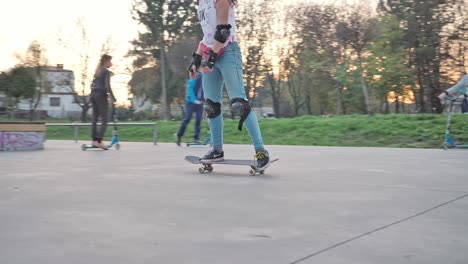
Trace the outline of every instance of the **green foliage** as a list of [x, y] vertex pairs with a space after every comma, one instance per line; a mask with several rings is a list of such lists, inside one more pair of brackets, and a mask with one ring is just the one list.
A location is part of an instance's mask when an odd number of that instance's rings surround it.
[[[271, 96], [280, 96], [282, 102], [289, 102], [290, 106], [282, 105], [282, 110], [290, 108], [292, 113], [282, 115], [323, 114], [334, 113], [338, 114], [365, 113], [367, 108], [380, 113], [400, 112], [401, 102], [414, 102], [411, 111], [426, 112], [439, 111], [443, 110], [435, 96], [458, 80], [462, 74], [466, 74], [466, 53], [468, 45], [466, 23], [461, 22], [466, 15], [466, 1], [460, 0], [400, 1], [380, 0], [378, 16], [367, 6], [361, 4], [365, 1], [354, 1], [358, 4], [319, 4], [306, 2], [290, 7], [284, 29], [290, 48], [285, 48], [287, 56], [274, 55], [280, 58], [279, 73], [275, 76], [266, 75], [265, 85], [269, 90]], [[268, 37], [274, 42], [279, 33], [268, 33]], [[273, 103], [275, 109], [275, 97]]]
[[120, 121], [128, 121], [133, 119], [134, 117], [134, 110], [132, 107], [128, 108], [124, 107], [116, 107], [115, 110], [115, 117]]
[[[169, 120], [170, 114], [171, 93], [178, 94], [177, 90], [179, 89], [182, 77], [176, 75], [167, 62], [169, 47], [185, 33], [189, 34], [194, 32], [190, 28], [194, 23], [196, 17], [195, 2], [190, 0], [135, 0], [133, 3], [133, 18], [145, 27], [145, 31], [139, 33], [138, 38], [132, 41], [133, 47], [128, 54], [134, 58], [133, 65], [136, 71], [146, 67], [158, 67], [160, 71], [160, 86], [162, 115], [165, 120]], [[153, 90], [150, 91], [144, 90], [146, 98], [151, 98], [155, 103], [154, 95], [158, 93], [156, 85], [151, 85]]]
[[10, 80], [8, 75], [6, 73], [0, 72], [0, 92], [2, 92], [6, 91], [10, 84]]
[[400, 28], [398, 18], [394, 15], [385, 15], [381, 17], [380, 24], [382, 33], [374, 42], [370, 49], [372, 55], [368, 57], [367, 62], [368, 80], [372, 88], [381, 102], [385, 103], [386, 108], [382, 112], [389, 113], [388, 102], [389, 93], [393, 92], [394, 97], [400, 100], [409, 97], [409, 92], [413, 90], [414, 85], [413, 80], [414, 73], [406, 62], [407, 53], [403, 46], [403, 32]]
[[383, 13], [395, 15], [398, 19], [402, 29], [403, 35], [401, 39], [407, 52], [406, 59], [412, 68], [416, 69], [415, 76], [417, 81], [416, 100], [419, 112], [431, 112], [434, 108], [438, 112], [443, 111], [438, 99], [434, 99], [438, 94], [444, 90], [441, 86], [444, 65], [450, 56], [450, 49], [454, 44], [448, 44], [454, 39], [459, 40], [460, 57], [464, 58], [464, 52], [466, 52], [467, 40], [463, 38], [464, 32], [457, 27], [456, 21], [462, 20], [466, 16], [466, 12], [461, 12], [457, 14], [456, 10], [466, 5], [466, 1], [462, 0], [427, 0], [423, 1], [403, 0], [397, 2], [389, 0], [385, 1], [381, 0], [379, 6]]
[[36, 92], [36, 80], [30, 69], [22, 66], [18, 66], [13, 68], [10, 72], [6, 73], [2, 79], [0, 86], [2, 86], [2, 89], [6, 96], [15, 99], [15, 103], [16, 105], [21, 98], [28, 99], [32, 99]]
[[[161, 79], [160, 75], [160, 71], [158, 67], [150, 67], [137, 70], [133, 73], [130, 82], [129, 80], [130, 92], [134, 95], [143, 98], [148, 98], [151, 102], [155, 103], [159, 103], [161, 98], [162, 92]], [[172, 102], [174, 98], [182, 96], [185, 91], [185, 79], [175, 75], [173, 72], [169, 71], [167, 77], [168, 75], [167, 85], [168, 89], [167, 94], [169, 102]]]
[[136, 121], [153, 120], [157, 120], [158, 118], [158, 117], [155, 112], [148, 110], [144, 110], [146, 111], [139, 111], [134, 113], [133, 116], [133, 120]]
[[148, 63], [148, 59], [152, 58], [157, 60], [161, 60], [161, 46], [165, 49], [175, 40], [184, 33], [190, 30], [190, 22], [193, 22], [196, 16], [195, 5], [194, 1], [188, 0], [135, 0], [133, 3], [133, 18], [144, 26], [146, 30], [139, 33], [139, 37], [131, 43], [135, 46], [128, 54], [134, 56], [137, 68], [144, 66]]

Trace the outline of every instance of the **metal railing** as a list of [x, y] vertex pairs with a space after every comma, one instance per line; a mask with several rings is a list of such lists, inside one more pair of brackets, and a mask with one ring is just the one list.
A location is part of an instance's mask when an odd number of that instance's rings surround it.
[[[153, 145], [157, 145], [157, 135], [158, 137], [157, 131], [157, 127], [156, 123], [113, 123], [111, 122], [107, 124], [109, 127], [114, 125], [118, 127], [127, 126], [152, 126], [153, 128]], [[91, 127], [92, 123], [48, 123], [46, 124], [48, 127], [57, 126], [70, 127], [74, 127], [74, 138], [76, 144], [78, 141], [78, 131], [79, 127]], [[98, 125], [100, 125], [99, 122]]]

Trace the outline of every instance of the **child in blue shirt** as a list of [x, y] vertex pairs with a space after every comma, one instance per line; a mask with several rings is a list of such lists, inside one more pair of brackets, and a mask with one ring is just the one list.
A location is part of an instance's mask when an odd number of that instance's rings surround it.
[[202, 82], [202, 74], [198, 73], [195, 79], [190, 78], [187, 84], [186, 101], [185, 110], [185, 114], [179, 129], [176, 135], [176, 142], [178, 146], [180, 146], [181, 140], [185, 132], [187, 126], [191, 120], [194, 113], [196, 117], [195, 122], [194, 142], [200, 142], [201, 121], [203, 113], [203, 108], [204, 96]]

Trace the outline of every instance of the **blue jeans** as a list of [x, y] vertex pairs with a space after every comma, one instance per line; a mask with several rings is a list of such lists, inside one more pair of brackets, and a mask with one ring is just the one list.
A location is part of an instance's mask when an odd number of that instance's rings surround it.
[[203, 104], [197, 104], [189, 102], [187, 102], [185, 108], [185, 113], [184, 118], [178, 131], [177, 134], [178, 137], [182, 137], [184, 135], [186, 128], [190, 121], [194, 113], [196, 114], [194, 140], [198, 141], [199, 139], [201, 127], [201, 121], [203, 113]]
[[[209, 99], [215, 102], [222, 103], [222, 93], [223, 85], [225, 82], [228, 95], [231, 100], [235, 98], [247, 98], [246, 95], [243, 81], [242, 60], [240, 49], [237, 42], [233, 42], [225, 48], [224, 52], [218, 57], [212, 72], [203, 75], [203, 86], [205, 99]], [[244, 123], [245, 126], [253, 142], [256, 151], [264, 149], [262, 137], [257, 118], [255, 112], [252, 110], [249, 114]], [[213, 145], [214, 149], [222, 149], [223, 141], [223, 119], [222, 115], [217, 116], [217, 117], [210, 119], [210, 126]]]

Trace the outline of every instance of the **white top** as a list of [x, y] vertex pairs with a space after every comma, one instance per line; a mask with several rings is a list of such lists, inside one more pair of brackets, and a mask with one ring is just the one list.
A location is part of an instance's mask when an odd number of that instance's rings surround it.
[[[198, 15], [199, 19], [204, 35], [201, 42], [210, 48], [212, 48], [214, 44], [214, 37], [216, 30], [217, 23], [216, 4], [216, 0], [199, 0], [199, 8]], [[234, 13], [234, 7], [232, 4], [229, 9], [229, 13], [228, 22], [232, 27], [230, 30], [230, 35], [225, 42], [224, 47], [235, 40], [236, 30], [236, 25]]]

